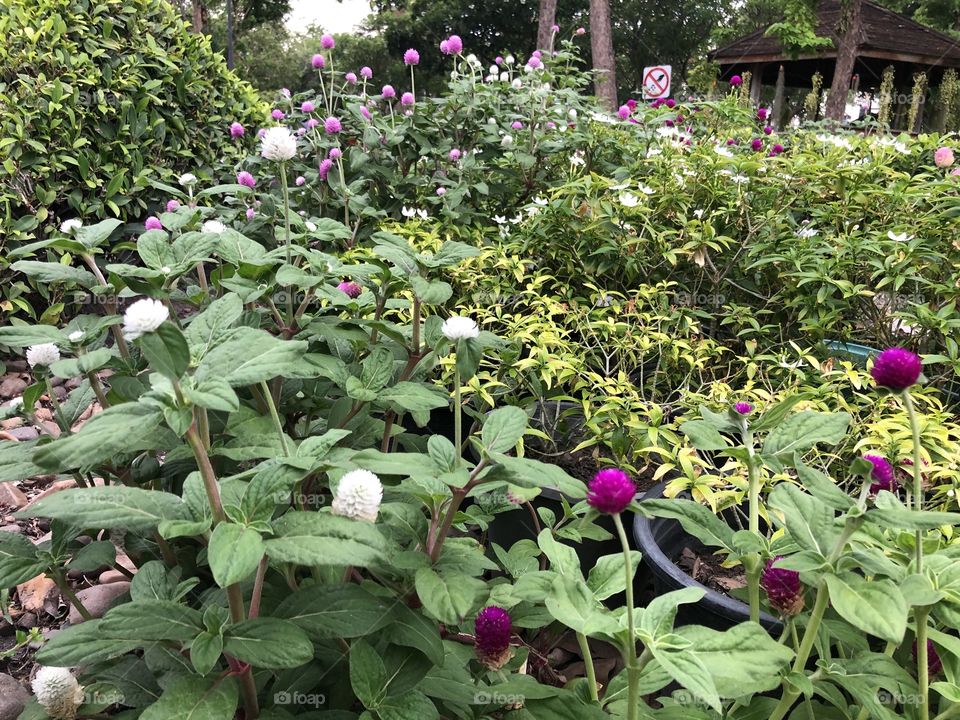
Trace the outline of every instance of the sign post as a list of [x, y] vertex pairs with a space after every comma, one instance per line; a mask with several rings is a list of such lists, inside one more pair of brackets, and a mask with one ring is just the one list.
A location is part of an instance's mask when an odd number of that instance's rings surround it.
[[648, 100], [663, 99], [669, 97], [671, 88], [672, 68], [670, 65], [659, 65], [644, 68], [643, 75], [643, 98]]

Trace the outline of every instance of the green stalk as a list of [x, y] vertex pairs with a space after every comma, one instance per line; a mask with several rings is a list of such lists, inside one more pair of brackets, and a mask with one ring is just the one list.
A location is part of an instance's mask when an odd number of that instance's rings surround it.
[[264, 380], [259, 383], [268, 406], [270, 415], [278, 435], [285, 456], [289, 456], [290, 453], [283, 428], [272, 393]]
[[[813, 647], [828, 604], [829, 595], [824, 582], [818, 588], [814, 606], [811, 615], [809, 623], [804, 633], [803, 639], [792, 668], [794, 672], [803, 673], [808, 659]], [[782, 720], [801, 693], [784, 683], [783, 694], [779, 703], [770, 716], [769, 720]]]
[[[755, 454], [752, 432], [749, 428], [746, 418], [741, 418], [741, 431], [744, 444], [748, 451], [748, 466], [749, 482], [748, 497], [749, 531], [759, 537], [759, 497], [761, 486], [760, 473]], [[760, 587], [761, 561], [759, 553], [755, 552], [744, 558], [744, 564], [747, 571], [749, 605], [750, 609], [750, 621], [759, 622], [760, 612]]]
[[85, 374], [97, 399], [100, 404], [102, 409], [106, 409], [110, 406], [98, 377], [94, 371], [90, 371]]
[[[280, 162], [280, 171], [282, 183], [282, 188], [284, 207], [286, 262], [289, 266], [292, 264], [291, 234], [289, 192], [286, 170], [284, 162]], [[287, 289], [288, 324], [292, 325], [294, 318], [293, 288], [290, 285]]]
[[[905, 406], [907, 410], [912, 432], [913, 444], [913, 453], [914, 505], [917, 510], [922, 510], [922, 489], [920, 441], [920, 435], [919, 422], [909, 389], [905, 389], [902, 394]], [[915, 556], [917, 568], [916, 573], [922, 573], [923, 558], [922, 537], [922, 531], [918, 530], [915, 533]]]
[[62, 572], [58, 571], [53, 573], [53, 579], [61, 593], [78, 612], [84, 620], [88, 621], [93, 619], [92, 615], [82, 603], [69, 585]]
[[929, 720], [929, 674], [927, 645], [928, 639], [928, 625], [929, 607], [917, 607], [915, 611], [917, 654], [917, 670], [919, 699], [918, 716], [919, 720]]
[[581, 633], [577, 632], [576, 636], [584, 661], [591, 698], [593, 702], [599, 702], [598, 692], [594, 664], [592, 656], [586, 636]]
[[624, 565], [627, 621], [629, 638], [627, 648], [627, 656], [626, 660], [628, 677], [628, 720], [637, 720], [639, 707], [639, 677], [641, 667], [637, 663], [633, 587], [631, 554], [629, 544], [620, 514], [612, 515], [624, 556]]
[[61, 430], [65, 433], [70, 433], [70, 427], [66, 421], [60, 404], [50, 380], [50, 376], [47, 372], [44, 376], [44, 380], [50, 402], [54, 409], [54, 413]]
[[461, 390], [461, 378], [459, 366], [455, 364], [454, 383], [454, 427], [456, 456], [458, 463], [462, 458], [462, 428], [461, 405], [462, 401]]

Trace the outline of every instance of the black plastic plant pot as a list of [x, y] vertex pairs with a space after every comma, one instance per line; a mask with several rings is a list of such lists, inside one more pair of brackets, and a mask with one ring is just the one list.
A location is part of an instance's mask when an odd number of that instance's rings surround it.
[[[677, 625], [701, 624], [718, 630], [724, 630], [749, 620], [749, 606], [742, 601], [709, 588], [692, 578], [675, 563], [686, 546], [697, 552], [704, 549], [704, 545], [696, 538], [685, 532], [678, 521], [666, 518], [647, 518], [637, 513], [634, 520], [634, 533], [635, 541], [651, 574], [655, 592], [659, 595], [689, 587], [699, 587], [706, 593], [700, 602], [678, 606]], [[778, 637], [784, 631], [783, 623], [777, 618], [761, 611], [760, 622], [771, 635]], [[653, 487], [644, 495], [643, 499], [663, 499], [664, 482]]]

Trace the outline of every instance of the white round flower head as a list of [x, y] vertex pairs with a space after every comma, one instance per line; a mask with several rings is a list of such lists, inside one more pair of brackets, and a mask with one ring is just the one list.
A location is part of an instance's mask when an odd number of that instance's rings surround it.
[[305, 228], [310, 232], [316, 232], [318, 228], [316, 224], [310, 221], [305, 221]]
[[568, 112], [568, 117], [572, 119], [576, 119], [578, 115], [577, 109], [571, 108]]
[[268, 160], [279, 161], [284, 161], [292, 159], [296, 154], [297, 149], [296, 144], [296, 139], [286, 127], [269, 127], [265, 132], [262, 139], [261, 155]]
[[52, 364], [60, 359], [60, 353], [58, 347], [52, 343], [44, 343], [28, 347], [26, 351], [26, 357], [28, 364], [32, 367], [41, 366], [48, 367]]
[[494, 76], [498, 75], [499, 71], [499, 69], [496, 65], [493, 65], [489, 66], [489, 74]]
[[505, 71], [500, 73], [499, 79], [501, 82], [505, 82], [509, 80], [509, 76], [508, 72]]
[[515, 59], [513, 55], [508, 55], [505, 60], [506, 65], [512, 65], [515, 63]]
[[58, 667], [40, 667], [32, 682], [31, 686], [38, 703], [45, 709], [48, 716], [56, 720], [71, 720], [76, 717], [77, 708], [83, 703], [83, 689], [68, 668]]
[[331, 506], [334, 514], [358, 520], [376, 521], [383, 494], [383, 486], [377, 475], [365, 469], [358, 469], [349, 472], [342, 476], [336, 490], [335, 496]]
[[60, 231], [65, 234], [72, 235], [75, 231], [81, 227], [83, 223], [80, 219], [74, 218], [64, 221], [60, 226]]
[[518, 77], [513, 80], [511, 84], [514, 89], [520, 89], [522, 86], [522, 82], [520, 78]]
[[123, 322], [123, 333], [125, 338], [130, 341], [134, 340], [149, 332], [153, 332], [169, 318], [169, 310], [161, 301], [149, 298], [144, 298], [133, 303], [125, 312]]
[[161, 271], [165, 274], [169, 274], [173, 271], [172, 270], [169, 266], [163, 266], [161, 267]]
[[208, 220], [202, 224], [202, 230], [204, 233], [219, 234], [223, 232], [226, 228], [224, 224], [217, 220]]
[[76, 331], [72, 332], [68, 335], [68, 339], [72, 342], [76, 343], [81, 341], [84, 337], [85, 333], [81, 330]]
[[451, 316], [445, 320], [442, 326], [442, 331], [446, 338], [452, 341], [463, 339], [477, 338], [479, 335], [479, 329], [477, 323], [471, 318], [459, 316]]
[[181, 175], [178, 180], [180, 185], [184, 187], [190, 187], [194, 186], [197, 182], [197, 178], [194, 174], [186, 173]]
[[500, 142], [503, 147], [510, 147], [513, 143], [513, 139], [512, 135], [505, 134]]

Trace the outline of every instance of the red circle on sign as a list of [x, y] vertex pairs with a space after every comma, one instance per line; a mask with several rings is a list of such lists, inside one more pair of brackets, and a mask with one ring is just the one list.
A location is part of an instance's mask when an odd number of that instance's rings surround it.
[[[644, 78], [643, 83], [648, 97], [653, 98], [657, 98], [662, 96], [669, 90], [669, 73], [663, 68], [658, 66], [650, 69]], [[661, 76], [659, 79], [653, 74], [660, 72]]]

